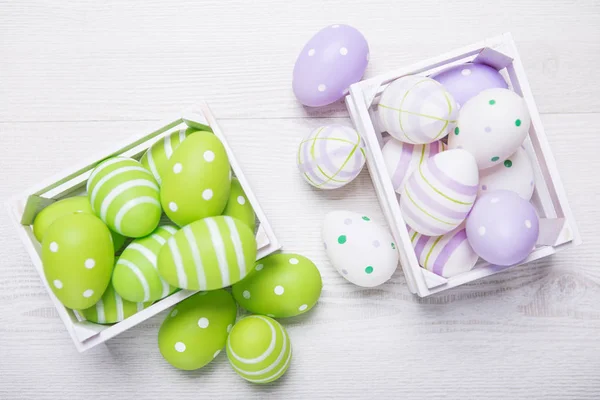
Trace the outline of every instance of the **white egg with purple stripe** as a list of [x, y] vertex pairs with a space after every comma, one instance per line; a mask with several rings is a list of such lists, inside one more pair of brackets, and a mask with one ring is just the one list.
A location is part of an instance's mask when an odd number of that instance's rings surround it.
[[525, 149], [522, 145], [517, 151], [500, 164], [490, 168], [480, 171], [479, 195], [496, 190], [509, 190], [515, 192], [521, 197], [526, 200], [530, 200], [534, 191], [534, 173], [532, 163]]
[[429, 236], [423, 235], [409, 228], [409, 234], [415, 253], [420, 265], [424, 268], [438, 275], [448, 278], [471, 270], [477, 262], [478, 256], [473, 250], [468, 242], [465, 229], [463, 224], [454, 230], [442, 236]]
[[343, 125], [333, 124], [319, 127], [312, 131], [300, 144], [297, 156], [297, 164], [304, 179], [316, 188], [325, 189], [335, 189], [347, 184], [358, 176], [366, 161], [364, 144], [359, 134], [353, 129]]
[[440, 141], [436, 141], [430, 144], [416, 145], [401, 142], [392, 138], [386, 142], [382, 149], [383, 158], [393, 185], [394, 189], [397, 193], [401, 192], [407, 179], [417, 166], [421, 165], [426, 160], [436, 154], [446, 149], [446, 145]]
[[401, 193], [400, 205], [403, 218], [410, 227], [421, 234], [429, 236], [439, 236], [450, 232], [462, 223], [471, 209], [475, 200], [478, 188], [478, 180], [479, 176], [476, 162], [473, 156], [465, 150], [456, 149], [442, 152], [432, 157], [418, 167], [411, 175]]

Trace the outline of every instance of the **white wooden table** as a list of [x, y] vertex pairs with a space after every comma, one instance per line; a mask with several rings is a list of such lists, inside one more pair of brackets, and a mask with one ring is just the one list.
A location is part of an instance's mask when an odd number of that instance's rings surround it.
[[[4, 212], [0, 214], [0, 399], [193, 398], [389, 398], [398, 399], [451, 398], [552, 399], [600, 398], [600, 214], [595, 197], [600, 189], [600, 79], [600, 3], [596, 0], [529, 1], [519, 0], [488, 2], [471, 0], [435, 1], [345, 0], [261, 1], [132, 1], [0, 0], [0, 198], [5, 198], [130, 134], [155, 127], [156, 122], [201, 98], [209, 101], [285, 248], [312, 258], [322, 271], [324, 290], [318, 306], [305, 316], [285, 321], [295, 349], [291, 370], [277, 383], [261, 387], [245, 383], [229, 366], [224, 353], [206, 368], [193, 372], [177, 371], [164, 362], [156, 346], [161, 315], [110, 341], [107, 347], [78, 355]], [[519, 48], [585, 244], [542, 261], [422, 300], [409, 294], [400, 268], [389, 283], [369, 291], [347, 284], [328, 263], [319, 238], [322, 218], [329, 210], [346, 209], [382, 216], [367, 171], [345, 189], [326, 193], [313, 190], [299, 176], [293, 159], [298, 142], [313, 126], [348, 119], [343, 103], [308, 111], [296, 101], [291, 90], [292, 66], [305, 41], [321, 27], [335, 22], [352, 24], [363, 32], [372, 48], [367, 77], [506, 31], [512, 31]]]

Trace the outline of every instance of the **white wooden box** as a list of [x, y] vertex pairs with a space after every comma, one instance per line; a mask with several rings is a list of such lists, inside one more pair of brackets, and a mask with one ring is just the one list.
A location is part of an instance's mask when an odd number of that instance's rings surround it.
[[86, 182], [92, 170], [104, 159], [120, 155], [139, 159], [152, 144], [177, 129], [198, 126], [209, 126], [223, 144], [227, 152], [233, 173], [239, 180], [255, 212], [257, 219], [256, 237], [258, 248], [257, 260], [279, 249], [280, 245], [257, 199], [252, 191], [223, 134], [206, 103], [201, 103], [158, 125], [160, 128], [150, 133], [145, 132], [132, 137], [127, 142], [116, 145], [109, 151], [105, 151], [31, 188], [24, 193], [14, 197], [7, 202], [8, 211], [27, 250], [48, 292], [78, 351], [82, 352], [102, 343], [187, 298], [197, 292], [184, 290], [174, 293], [119, 323], [112, 325], [100, 325], [86, 321], [80, 314], [65, 307], [53, 294], [44, 275], [41, 257], [41, 247], [33, 234], [32, 224], [35, 217], [43, 208], [62, 198], [84, 194]]
[[540, 237], [535, 248], [521, 264], [549, 256], [562, 249], [581, 244], [581, 240], [559, 176], [557, 167], [545, 134], [536, 105], [517, 50], [510, 32], [482, 41], [403, 68], [356, 83], [350, 87], [350, 93], [346, 98], [346, 104], [355, 127], [365, 140], [367, 149], [367, 164], [380, 204], [394, 238], [399, 245], [400, 260], [410, 291], [423, 297], [511, 268], [492, 265], [480, 260], [473, 270], [450, 278], [444, 278], [426, 270], [419, 265], [400, 211], [398, 200], [385, 166], [381, 150], [383, 138], [376, 113], [380, 95], [389, 83], [402, 76], [415, 74], [427, 76], [447, 67], [470, 61], [482, 62], [498, 69], [509, 83], [509, 87], [525, 99], [531, 116], [532, 123], [524, 145], [534, 164], [535, 180], [535, 190], [532, 201], [540, 217]]

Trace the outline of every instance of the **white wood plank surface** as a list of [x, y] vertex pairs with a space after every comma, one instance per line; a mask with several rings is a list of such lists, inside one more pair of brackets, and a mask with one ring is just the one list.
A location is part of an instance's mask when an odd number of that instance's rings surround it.
[[[303, 316], [284, 321], [295, 350], [290, 370], [279, 382], [262, 387], [250, 385], [234, 374], [223, 353], [205, 369], [193, 372], [176, 371], [163, 361], [155, 342], [161, 315], [110, 341], [107, 347], [78, 355], [3, 211], [0, 217], [0, 399], [215, 398], [282, 398], [286, 399], [355, 398], [423, 399], [427, 398], [572, 399], [600, 398], [600, 213], [597, 204], [600, 139], [600, 82], [596, 74], [600, 56], [600, 4], [596, 1], [529, 1], [481, 2], [473, 0], [401, 2], [348, 0], [287, 2], [207, 1], [0, 1], [0, 197], [4, 199], [118, 139], [157, 127], [155, 122], [202, 97], [209, 101], [285, 249], [309, 256], [319, 267], [325, 284], [318, 307]], [[319, 192], [304, 184], [293, 161], [298, 142], [315, 126], [333, 121], [349, 123], [342, 104], [308, 112], [296, 102], [291, 91], [291, 69], [298, 51], [315, 30], [337, 21], [355, 25], [365, 33], [372, 50], [368, 76], [506, 31], [512, 31], [519, 48], [585, 244], [574, 250], [421, 300], [409, 294], [401, 270], [384, 286], [367, 290], [349, 284], [330, 267], [321, 245], [320, 232], [323, 216], [333, 209], [347, 209], [382, 216], [366, 169], [354, 183], [336, 192]]]

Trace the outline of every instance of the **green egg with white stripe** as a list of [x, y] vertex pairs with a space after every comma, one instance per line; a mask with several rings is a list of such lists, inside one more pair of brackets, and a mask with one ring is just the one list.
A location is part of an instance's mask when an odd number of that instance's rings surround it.
[[137, 303], [128, 301], [122, 298], [114, 289], [112, 285], [109, 285], [101, 298], [94, 306], [80, 311], [81, 314], [89, 321], [100, 324], [112, 324], [120, 322], [129, 317], [146, 308], [152, 304], [152, 302], [143, 303], [141, 302]]
[[104, 161], [97, 166], [89, 177], [87, 184], [87, 193], [94, 213], [108, 225], [110, 229], [128, 237], [138, 238], [150, 234], [158, 225], [162, 211], [160, 206], [159, 189], [158, 185], [152, 174], [137, 161], [133, 159], [124, 157], [114, 157]]
[[273, 319], [265, 316], [252, 315], [244, 318], [235, 324], [228, 337], [226, 346], [227, 356], [232, 367], [241, 377], [252, 383], [265, 384], [279, 379], [287, 370], [291, 362], [292, 354], [292, 346], [288, 335], [283, 326]]
[[231, 182], [231, 188], [228, 201], [225, 209], [222, 214], [236, 218], [243, 222], [254, 232], [256, 225], [256, 217], [253, 209], [238, 179], [234, 177]]
[[123, 251], [115, 266], [112, 277], [112, 284], [121, 297], [132, 302], [141, 302], [156, 301], [165, 297], [174, 292], [176, 288], [170, 285], [159, 275], [157, 267], [157, 257], [161, 249], [168, 239], [178, 231], [174, 226], [165, 225], [159, 227], [148, 236], [134, 240]]
[[231, 183], [230, 166], [225, 148], [219, 139], [212, 132], [200, 131], [189, 136], [179, 147], [167, 163], [168, 167], [162, 176], [162, 183], [160, 195], [163, 208], [168, 217], [180, 227], [206, 217], [220, 215], [223, 211], [229, 198]]
[[232, 285], [244, 278], [253, 269], [257, 251], [257, 246], [254, 234], [243, 222], [228, 216], [218, 216], [205, 218], [185, 226], [170, 238], [160, 251], [158, 258], [158, 270], [161, 276], [171, 285], [182, 289], [195, 290], [214, 290]]

